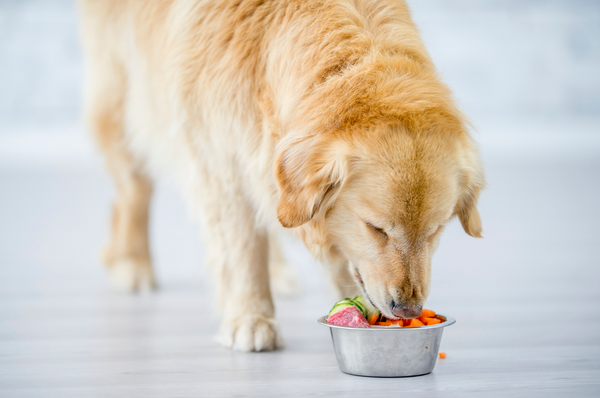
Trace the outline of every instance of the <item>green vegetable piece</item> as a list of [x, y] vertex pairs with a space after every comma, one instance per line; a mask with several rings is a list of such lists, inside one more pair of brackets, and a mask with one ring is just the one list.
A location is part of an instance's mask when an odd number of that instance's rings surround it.
[[359, 295], [352, 299], [353, 302], [358, 303], [363, 306], [365, 310], [363, 313], [365, 314], [365, 318], [368, 319], [374, 314], [378, 316], [380, 315], [380, 311], [370, 303], [370, 301], [363, 296]]
[[341, 300], [336, 303], [335, 304], [331, 310], [328, 316], [330, 316], [347, 308], [351, 306], [353, 306], [356, 308], [366, 317], [367, 311], [366, 313], [366, 308], [361, 302], [357, 302], [352, 299], [348, 298], [344, 298], [346, 299]]

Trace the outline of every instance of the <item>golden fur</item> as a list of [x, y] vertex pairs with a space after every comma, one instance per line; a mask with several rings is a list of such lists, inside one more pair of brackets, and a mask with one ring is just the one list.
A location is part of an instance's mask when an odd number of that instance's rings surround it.
[[225, 345], [242, 350], [270, 350], [281, 344], [268, 279], [287, 275], [272, 236], [284, 225], [301, 237], [311, 252], [328, 267], [342, 295], [352, 294], [358, 286], [387, 317], [415, 317], [429, 292], [430, 260], [445, 224], [457, 214], [467, 234], [480, 237], [481, 229], [476, 203], [484, 181], [478, 153], [447, 87], [442, 84], [412, 22], [405, 2], [397, 0], [235, 0], [81, 0], [82, 32], [86, 56], [86, 115], [118, 186], [111, 239], [105, 259], [113, 282], [129, 290], [154, 286], [147, 235], [148, 205], [152, 187], [150, 176], [165, 174], [178, 184], [191, 208], [203, 223], [224, 316], [220, 338]]

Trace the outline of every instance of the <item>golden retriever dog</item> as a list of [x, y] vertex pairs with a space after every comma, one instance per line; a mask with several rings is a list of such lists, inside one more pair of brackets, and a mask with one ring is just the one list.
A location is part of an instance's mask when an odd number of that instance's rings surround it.
[[469, 235], [480, 237], [481, 227], [476, 204], [484, 179], [478, 153], [463, 117], [438, 75], [411, 19], [406, 3], [399, 0], [80, 0], [82, 34], [86, 59], [86, 115], [117, 186], [110, 241], [104, 257], [112, 282], [130, 291], [155, 287], [148, 241], [148, 210], [154, 176], [165, 175], [178, 185], [191, 209], [202, 224], [223, 317], [218, 339], [226, 346], [245, 351], [273, 350], [282, 344], [276, 321], [269, 278], [283, 275], [279, 250], [273, 237], [287, 227], [300, 237], [312, 254], [329, 269], [342, 297], [360, 291], [389, 318], [416, 318], [429, 293], [431, 258], [445, 225], [456, 215]]

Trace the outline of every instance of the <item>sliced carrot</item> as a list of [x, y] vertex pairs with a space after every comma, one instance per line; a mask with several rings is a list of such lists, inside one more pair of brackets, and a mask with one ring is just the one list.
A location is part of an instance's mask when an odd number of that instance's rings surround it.
[[439, 355], [440, 358], [442, 359], [446, 358], [446, 353], [442, 352], [440, 352]]
[[410, 324], [406, 327], [416, 327], [425, 326], [422, 322], [417, 319], [411, 319]]
[[370, 325], [383, 326], [389, 326], [394, 325], [402, 327], [419, 327], [427, 325], [434, 325], [439, 324], [445, 322], [444, 318], [436, 314], [433, 310], [423, 309], [419, 317], [414, 319], [388, 319], [382, 314], [378, 315], [372, 315], [368, 321]]
[[436, 316], [436, 314], [434, 311], [426, 309], [423, 309], [421, 314], [420, 317], [423, 317], [432, 318]]

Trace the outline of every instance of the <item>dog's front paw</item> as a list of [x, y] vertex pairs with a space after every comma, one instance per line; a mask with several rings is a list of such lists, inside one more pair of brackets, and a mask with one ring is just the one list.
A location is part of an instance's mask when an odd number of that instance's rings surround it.
[[248, 352], [270, 351], [283, 347], [283, 342], [277, 322], [273, 319], [258, 315], [246, 315], [230, 321], [224, 320], [218, 338], [219, 342], [225, 346], [236, 350]]
[[145, 291], [155, 290], [156, 286], [156, 282], [152, 267], [149, 261], [133, 259], [134, 258], [125, 258], [113, 262], [107, 266], [110, 281], [113, 288], [120, 291], [132, 292], [140, 290]]

